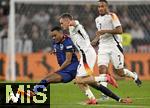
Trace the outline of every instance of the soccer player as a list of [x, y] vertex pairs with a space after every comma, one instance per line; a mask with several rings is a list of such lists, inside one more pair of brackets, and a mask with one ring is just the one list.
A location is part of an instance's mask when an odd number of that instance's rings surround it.
[[[133, 78], [136, 84], [139, 86], [141, 85], [141, 82], [136, 72], [132, 72], [129, 70], [124, 68], [124, 59], [123, 50], [121, 42], [121, 36], [118, 34], [121, 34], [123, 32], [121, 24], [119, 20], [119, 19], [115, 13], [109, 12], [108, 6], [108, 2], [105, 0], [99, 0], [98, 5], [99, 16], [95, 19], [96, 25], [96, 26], [98, 30], [96, 33], [96, 37], [95, 38], [92, 42], [91, 44], [94, 45], [96, 45], [99, 40], [98, 60], [99, 71], [101, 74], [101, 76], [106, 76], [104, 75], [108, 73], [108, 66], [110, 61], [112, 62], [113, 66], [114, 66], [116, 71], [119, 76], [123, 77], [125, 76]], [[101, 84], [107, 87], [107, 82], [102, 82]]]
[[[101, 89], [105, 88], [101, 85], [98, 86], [97, 83], [105, 81], [107, 82], [106, 78], [107, 79], [111, 78], [111, 81], [107, 81], [110, 83], [116, 87], [117, 87], [117, 85], [115, 81], [114, 81], [112, 77], [110, 77], [108, 78], [109, 75], [103, 76], [95, 76], [95, 77], [91, 74], [93, 74], [93, 68], [95, 64], [96, 60], [96, 53], [94, 49], [91, 45], [89, 37], [82, 25], [79, 22], [79, 21], [73, 19], [73, 18], [69, 13], [65, 13], [61, 15], [60, 19], [60, 23], [61, 27], [65, 30], [69, 30], [70, 35], [69, 35], [80, 54], [80, 61], [77, 72], [76, 79], [76, 83], [79, 84], [81, 89], [83, 89], [83, 92], [84, 90], [86, 95], [88, 90], [89, 91], [90, 90], [87, 84], [88, 84], [95, 88], [99, 90], [102, 90], [102, 92], [105, 92]], [[93, 101], [91, 100], [90, 100], [89, 103]], [[108, 92], [107, 94], [109, 94]], [[85, 85], [82, 85], [83, 84]]]
[[[52, 37], [54, 41], [53, 48], [54, 46], [54, 51], [57, 57], [58, 65], [59, 63], [60, 67], [55, 73], [48, 75], [36, 85], [34, 89], [30, 91], [30, 94], [26, 93], [25, 94], [32, 97], [33, 96], [38, 92], [37, 89], [41, 86], [45, 85], [45, 87], [52, 83], [67, 83], [71, 81], [75, 78], [77, 71], [78, 65], [79, 63], [77, 57], [75, 53], [75, 47], [73, 43], [69, 37], [64, 34], [62, 29], [59, 27], [55, 27], [49, 32]], [[131, 103], [132, 101], [132, 100], [127, 98], [123, 99], [119, 97], [113, 93], [107, 88], [101, 85], [98, 89], [100, 89], [104, 94], [109, 96], [118, 101], [122, 103]], [[94, 95], [92, 93], [89, 95], [93, 95], [92, 97], [94, 98]], [[97, 104], [95, 103], [88, 103], [91, 104]], [[25, 92], [20, 90], [19, 92]]]
[[[65, 13], [61, 15], [60, 19], [60, 23], [61, 27], [65, 30], [69, 30], [70, 36], [74, 44], [78, 50], [80, 54], [80, 61], [77, 72], [76, 82], [79, 83], [89, 83], [98, 82], [98, 83], [102, 81], [107, 81], [109, 75], [104, 76], [99, 78], [99, 76], [97, 77], [92, 76], [93, 72], [93, 68], [95, 64], [96, 60], [96, 53], [94, 49], [91, 45], [89, 37], [82, 25], [79, 22], [79, 21], [73, 19], [73, 18], [69, 13]], [[116, 87], [117, 87], [117, 85], [115, 81], [114, 81], [112, 77], [112, 83], [110, 83]], [[91, 77], [82, 78], [86, 76], [90, 76]]]

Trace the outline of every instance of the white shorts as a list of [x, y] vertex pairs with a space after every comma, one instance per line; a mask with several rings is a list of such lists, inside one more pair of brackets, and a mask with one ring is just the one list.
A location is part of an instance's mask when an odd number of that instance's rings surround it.
[[[80, 51], [80, 57], [81, 55], [79, 66], [78, 64], [77, 75], [75, 76], [81, 77], [91, 75], [93, 73], [93, 69], [96, 62], [96, 53], [93, 47], [91, 48], [90, 48], [86, 51], [82, 53]], [[84, 55], [85, 53], [85, 57]]]
[[111, 61], [113, 65], [115, 68], [115, 69], [119, 69], [124, 68], [124, 56], [122, 52], [121, 52], [117, 46], [118, 45], [113, 44], [111, 45], [99, 45], [98, 56], [98, 66], [104, 65], [108, 67], [108, 66], [110, 62]]

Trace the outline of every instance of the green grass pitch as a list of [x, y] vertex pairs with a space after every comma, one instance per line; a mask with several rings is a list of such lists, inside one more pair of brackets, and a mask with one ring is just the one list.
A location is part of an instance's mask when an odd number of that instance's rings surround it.
[[[72, 83], [62, 84], [51, 84], [50, 89], [50, 108], [150, 108], [150, 81], [143, 81], [143, 83], [141, 87], [137, 87], [133, 81], [130, 81], [125, 80], [121, 81], [118, 81], [119, 85], [119, 88], [117, 89], [110, 86], [109, 87], [111, 90], [117, 94], [122, 97], [126, 97], [128, 96], [132, 98], [133, 99], [133, 103], [131, 104], [125, 104], [119, 103], [114, 100], [111, 99], [107, 101], [100, 101], [98, 105], [84, 105], [83, 103], [87, 98], [79, 89], [78, 87], [71, 82]], [[97, 99], [100, 98], [100, 92], [96, 90], [92, 89], [93, 92]]]

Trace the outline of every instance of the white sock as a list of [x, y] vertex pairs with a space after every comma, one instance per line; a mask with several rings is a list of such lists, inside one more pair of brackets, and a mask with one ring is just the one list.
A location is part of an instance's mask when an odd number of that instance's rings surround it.
[[101, 82], [107, 82], [107, 77], [105, 76], [100, 75], [95, 77], [94, 77], [96, 82], [100, 83]]
[[125, 76], [131, 77], [135, 79], [136, 79], [136, 75], [132, 72], [127, 69], [123, 69]]
[[[106, 87], [107, 87], [107, 82], [101, 82], [99, 83], [101, 84]], [[106, 74], [100, 74], [101, 77], [105, 77], [106, 79]], [[107, 79], [105, 80], [107, 81]]]
[[107, 87], [107, 84], [109, 83], [105, 82], [100, 82], [100, 84], [106, 87]]
[[89, 99], [95, 99], [95, 97], [91, 91], [90, 88], [86, 89], [85, 91], [86, 97], [87, 95]]
[[106, 77], [106, 74], [100, 74], [101, 77]]
[[[100, 74], [101, 80], [106, 80], [101, 82], [99, 83], [101, 84], [106, 87], [107, 87], [107, 81], [106, 74]], [[105, 77], [105, 78], [104, 79], [104, 77]], [[96, 80], [96, 79], [95, 78], [95, 80]]]

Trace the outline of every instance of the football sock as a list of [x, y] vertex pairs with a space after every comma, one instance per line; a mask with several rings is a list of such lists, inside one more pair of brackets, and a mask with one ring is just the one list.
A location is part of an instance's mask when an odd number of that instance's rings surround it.
[[95, 99], [95, 97], [89, 88], [85, 90], [86, 97], [87, 95], [89, 99]]
[[127, 69], [123, 69], [124, 73], [125, 76], [132, 77], [134, 80], [136, 78], [135, 74]]
[[91, 85], [93, 87], [98, 90], [99, 90], [106, 95], [116, 100], [117, 101], [118, 101], [122, 98], [119, 97], [110, 90], [104, 86], [102, 85], [97, 86]]
[[[106, 87], [107, 87], [107, 82], [102, 82], [99, 83], [101, 84]], [[105, 77], [105, 80], [107, 81], [106, 74], [101, 74], [100, 77]]]
[[[107, 84], [109, 83], [105, 82], [101, 82], [99, 83], [105, 87], [107, 87]], [[106, 78], [106, 75], [107, 74], [101, 74], [101, 76]], [[102, 95], [106, 95], [104, 94], [102, 93]], [[107, 80], [108, 79], [106, 79], [106, 80]]]
[[99, 76], [94, 77], [96, 82], [100, 83], [101, 82], [106, 82], [107, 80], [108, 79], [104, 76], [99, 75]]

